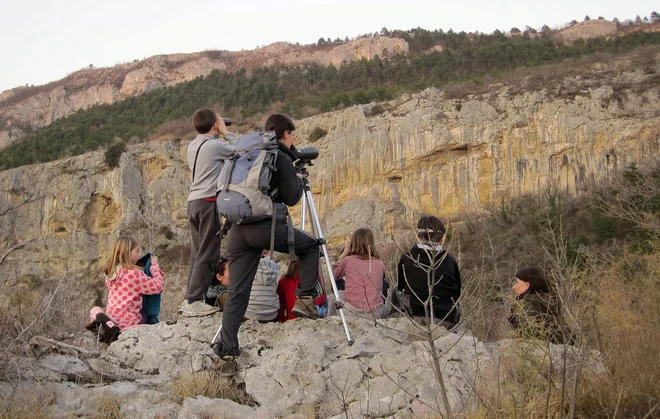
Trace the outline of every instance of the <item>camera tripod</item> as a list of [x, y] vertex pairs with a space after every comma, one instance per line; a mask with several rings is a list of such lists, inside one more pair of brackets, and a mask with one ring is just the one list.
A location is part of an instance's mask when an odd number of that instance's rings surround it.
[[[334, 295], [336, 296], [335, 306], [340, 315], [349, 346], [354, 343], [343, 310], [343, 304], [338, 297], [339, 294], [335, 279], [333, 274], [325, 239], [322, 232], [317, 211], [315, 207], [311, 190], [311, 186], [308, 179], [308, 172], [304, 167], [298, 170], [302, 176], [304, 191], [301, 212], [302, 229], [304, 230], [305, 226], [305, 222], [306, 210], [309, 209], [313, 233], [317, 238], [323, 254]], [[326, 303], [328, 297], [326, 292]]]

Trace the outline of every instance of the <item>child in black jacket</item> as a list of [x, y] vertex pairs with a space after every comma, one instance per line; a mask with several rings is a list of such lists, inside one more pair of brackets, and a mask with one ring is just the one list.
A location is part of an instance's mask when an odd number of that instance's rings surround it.
[[[458, 303], [461, 293], [461, 283], [459, 269], [456, 261], [443, 247], [446, 230], [444, 225], [440, 219], [434, 216], [422, 216], [417, 222], [418, 230], [417, 235], [419, 242], [412, 247], [408, 253], [403, 255], [398, 264], [398, 290], [403, 292], [405, 300], [409, 300], [409, 304], [412, 316], [426, 321], [427, 316], [425, 305], [427, 303], [429, 319], [433, 319], [434, 323], [442, 324], [449, 329], [453, 328], [459, 321], [460, 311]], [[429, 298], [429, 289], [433, 289]]]

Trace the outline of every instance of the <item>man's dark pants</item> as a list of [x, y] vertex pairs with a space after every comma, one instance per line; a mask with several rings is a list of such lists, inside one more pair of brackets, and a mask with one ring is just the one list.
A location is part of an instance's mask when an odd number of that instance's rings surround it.
[[191, 230], [191, 247], [190, 268], [185, 299], [190, 300], [202, 300], [204, 295], [215, 276], [216, 265], [219, 259], [221, 239], [216, 235], [221, 227], [215, 202], [206, 201], [201, 199], [187, 202], [187, 209]]
[[[258, 268], [258, 264], [263, 250], [270, 249], [271, 231], [271, 220], [251, 224], [233, 225], [229, 232], [227, 245], [230, 281], [228, 298], [223, 311], [221, 342], [226, 352], [230, 354], [239, 354], [238, 331], [242, 320], [247, 309], [253, 281]], [[312, 236], [298, 229], [294, 229], [295, 253], [300, 260], [300, 276], [301, 280], [296, 291], [296, 296], [313, 296], [315, 292], [315, 284], [318, 278], [319, 258], [318, 240]], [[286, 222], [280, 221], [276, 223], [274, 250], [285, 254], [289, 251], [287, 242], [288, 228]]]

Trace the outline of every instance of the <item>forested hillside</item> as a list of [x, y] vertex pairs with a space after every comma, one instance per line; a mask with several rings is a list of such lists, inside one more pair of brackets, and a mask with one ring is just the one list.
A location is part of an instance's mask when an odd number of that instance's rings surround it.
[[[0, 152], [0, 170], [80, 154], [120, 141], [132, 143], [144, 141], [165, 122], [187, 118], [199, 107], [211, 106], [234, 118], [244, 118], [277, 109], [298, 118], [359, 104], [392, 99], [401, 93], [418, 91], [428, 87], [444, 87], [451, 84], [469, 81], [479, 85], [504, 73], [522, 67], [533, 67], [596, 53], [619, 54], [642, 46], [660, 44], [660, 32], [636, 32], [610, 39], [600, 38], [576, 41], [570, 45], [556, 43], [546, 35], [530, 37], [528, 33], [518, 36], [507, 36], [497, 31], [491, 35], [416, 30], [399, 35], [412, 41], [411, 53], [407, 55], [396, 54], [343, 64], [339, 67], [312, 65], [291, 68], [280, 66], [234, 72], [214, 71], [207, 77], [150, 92], [110, 105], [97, 105], [56, 121], [50, 125], [28, 135], [24, 141], [12, 145]], [[426, 46], [441, 46], [442, 51], [425, 51]]]

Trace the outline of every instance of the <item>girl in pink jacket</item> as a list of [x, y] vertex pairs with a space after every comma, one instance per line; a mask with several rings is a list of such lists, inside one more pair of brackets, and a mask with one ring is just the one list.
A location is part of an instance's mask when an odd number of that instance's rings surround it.
[[381, 318], [387, 314], [384, 297], [387, 291], [387, 284], [384, 280], [385, 267], [376, 250], [372, 230], [362, 227], [357, 229], [347, 241], [339, 262], [332, 265], [333, 274], [336, 279], [345, 278], [345, 290], [343, 296], [343, 300], [347, 307]]
[[164, 275], [158, 264], [157, 256], [151, 256], [151, 272], [153, 277], [146, 276], [141, 267], [135, 265], [142, 254], [140, 246], [134, 238], [127, 236], [119, 236], [115, 242], [111, 258], [107, 262], [104, 269], [105, 277], [105, 283], [109, 291], [106, 313], [122, 330], [140, 323], [142, 318], [140, 313], [144, 294], [159, 294], [163, 292]]

